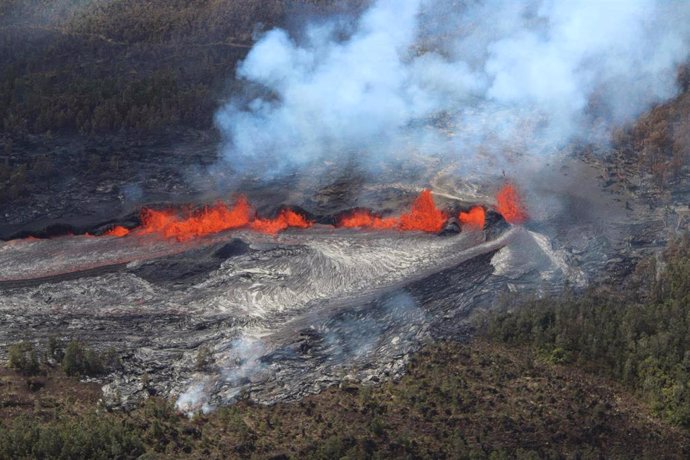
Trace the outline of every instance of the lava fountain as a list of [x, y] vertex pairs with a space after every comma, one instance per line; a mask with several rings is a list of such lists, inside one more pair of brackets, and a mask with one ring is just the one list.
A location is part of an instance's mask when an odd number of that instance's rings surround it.
[[387, 229], [396, 229], [406, 231], [422, 231], [431, 233], [438, 232], [442, 229], [447, 219], [447, 215], [442, 211], [437, 208], [433, 200], [431, 191], [427, 189], [422, 191], [413, 204], [410, 211], [397, 217], [390, 217], [384, 218], [376, 216], [369, 210], [358, 211], [342, 218], [339, 225], [346, 228], [370, 228], [382, 230]]
[[471, 208], [468, 212], [460, 212], [458, 216], [459, 221], [465, 228], [475, 230], [481, 230], [484, 228], [486, 219], [486, 213], [483, 207], [479, 206], [476, 206]]
[[506, 183], [499, 191], [496, 196], [497, 210], [504, 218], [507, 222], [514, 224], [520, 224], [525, 222], [529, 218], [518, 192], [516, 187], [510, 183]]
[[[289, 228], [307, 229], [316, 224], [303, 215], [289, 208], [282, 209], [275, 218], [264, 218], [259, 216], [244, 195], [240, 195], [232, 205], [221, 202], [195, 211], [182, 212], [172, 209], [157, 210], [144, 207], [140, 213], [140, 225], [132, 229], [117, 224], [102, 235], [121, 238], [131, 234], [142, 235], [156, 235], [181, 242], [233, 229], [247, 229], [265, 234], [274, 235]], [[336, 227], [381, 230], [414, 231], [430, 233], [441, 232], [450, 215], [436, 206], [431, 190], [425, 189], [420, 193], [412, 204], [410, 210], [397, 216], [383, 217], [368, 209], [360, 209], [347, 213], [339, 218]], [[514, 224], [524, 223], [528, 217], [521, 199], [515, 186], [507, 182], [496, 195], [496, 210], [508, 222]], [[460, 211], [457, 217], [464, 230], [483, 230], [486, 222], [486, 208], [477, 205], [472, 207], [467, 211]]]

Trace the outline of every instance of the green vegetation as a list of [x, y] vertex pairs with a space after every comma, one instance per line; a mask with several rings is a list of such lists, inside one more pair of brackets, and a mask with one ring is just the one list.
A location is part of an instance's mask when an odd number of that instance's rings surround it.
[[56, 370], [45, 376], [40, 390], [28, 390], [20, 375], [0, 371], [0, 458], [180, 458], [495, 458], [626, 458], [631, 451], [642, 457], [664, 457], [687, 456], [690, 452], [690, 434], [651, 417], [649, 411], [621, 387], [607, 379], [593, 376], [568, 366], [555, 365], [531, 353], [529, 347], [510, 347], [477, 340], [469, 344], [441, 343], [426, 347], [413, 357], [402, 380], [374, 386], [343, 384], [297, 402], [263, 406], [244, 401], [192, 419], [174, 412], [170, 402], [152, 397], [134, 412], [107, 412], [98, 405], [99, 385], [77, 382]]
[[65, 348], [62, 342], [54, 338], [50, 338], [45, 349], [45, 353], [40, 354], [31, 342], [22, 342], [8, 346], [7, 354], [8, 368], [13, 369], [25, 376], [34, 376], [46, 372], [57, 363], [67, 376], [86, 377], [98, 376], [118, 368], [120, 364], [114, 351], [110, 350], [105, 353], [99, 353], [77, 340], [71, 340]]
[[11, 426], [3, 426], [4, 430], [0, 433], [0, 458], [14, 459], [29, 458], [101, 459], [126, 458], [136, 458], [145, 452], [144, 446], [137, 433], [127, 421], [122, 421], [92, 413], [83, 418], [58, 419], [41, 424], [24, 415], [12, 421]]
[[[119, 363], [116, 360], [114, 351], [103, 354], [97, 352], [78, 341], [72, 340], [67, 346], [62, 354], [61, 366], [66, 375], [71, 376], [97, 376], [102, 374], [117, 367]], [[56, 349], [53, 354], [60, 352]]]
[[197, 370], [201, 371], [205, 369], [208, 365], [211, 357], [211, 352], [208, 346], [202, 345], [198, 350], [196, 358], [196, 362], [195, 366]]
[[491, 315], [486, 333], [491, 338], [510, 345], [527, 345], [555, 363], [575, 363], [599, 374], [611, 377], [637, 392], [656, 412], [670, 422], [690, 428], [690, 314], [690, 246], [687, 235], [669, 246], [660, 267], [653, 258], [639, 265], [633, 284], [624, 290], [595, 289], [582, 296], [568, 294], [559, 299], [535, 300], [503, 314]]
[[22, 342], [17, 344], [11, 345], [8, 349], [8, 367], [28, 376], [37, 375], [40, 371], [40, 366], [37, 354], [33, 346], [30, 342]]
[[213, 114], [220, 100], [228, 96], [227, 82], [234, 73], [235, 66], [252, 45], [254, 32], [283, 22], [286, 11], [295, 3], [312, 4], [331, 10], [338, 7], [335, 1], [249, 0], [155, 0], [143, 2], [138, 0], [90, 1], [0, 0], [0, 54], [3, 58], [0, 68], [0, 126], [5, 134], [15, 137], [27, 134], [65, 133], [96, 134], [127, 132], [136, 134], [166, 131], [173, 133], [180, 128], [207, 129], [211, 127]]
[[[0, 8], [9, 12], [0, 23], [0, 47], [7, 58], [0, 73], [0, 122], [4, 132], [17, 136], [26, 133], [71, 133], [92, 134], [114, 133], [125, 130], [143, 133], [181, 126], [196, 129], [208, 128], [224, 83], [232, 74], [235, 62], [243, 56], [251, 39], [253, 20], [271, 23], [280, 17], [281, 10], [264, 6], [266, 2], [258, 1], [233, 2], [181, 1], [48, 2], [28, 1], [4, 3]], [[64, 8], [53, 8], [56, 3]]]

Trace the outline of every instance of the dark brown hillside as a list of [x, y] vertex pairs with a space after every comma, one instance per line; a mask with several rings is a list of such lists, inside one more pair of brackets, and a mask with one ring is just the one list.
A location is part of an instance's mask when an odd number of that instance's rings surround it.
[[679, 85], [682, 91], [678, 96], [654, 108], [642, 116], [631, 126], [621, 128], [614, 134], [612, 155], [609, 161], [609, 176], [612, 181], [622, 181], [628, 189], [634, 192], [641, 188], [652, 187], [651, 194], [655, 191], [666, 190], [682, 195], [688, 190], [690, 173], [690, 67], [686, 66], [679, 71]]
[[254, 34], [276, 25], [286, 25], [287, 14], [299, 8], [303, 15], [337, 11], [336, 1], [247, 0], [233, 1], [186, 0], [170, 1], [154, 0], [145, 2], [129, 0], [77, 2], [27, 1], [0, 1], [0, 117], [3, 137], [15, 138], [28, 134], [63, 133], [100, 134], [127, 131], [135, 133], [166, 131], [173, 132], [180, 127], [191, 129], [210, 129], [214, 111], [229, 92], [226, 86], [233, 76], [235, 66], [251, 46]]

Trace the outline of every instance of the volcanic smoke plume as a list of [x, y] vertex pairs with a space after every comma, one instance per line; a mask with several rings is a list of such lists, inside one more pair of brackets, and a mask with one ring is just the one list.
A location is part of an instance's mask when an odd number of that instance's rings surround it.
[[677, 65], [687, 59], [687, 43], [690, 36], [690, 3], [657, 0], [603, 1], [586, 0], [574, 1], [530, 0], [519, 2], [428, 0], [377, 0], [359, 17], [316, 18], [299, 30], [272, 29], [264, 34], [238, 68], [236, 77], [246, 91], [234, 96], [216, 115], [217, 124], [224, 136], [223, 164], [234, 171], [249, 172], [266, 179], [323, 160], [344, 163], [354, 160], [374, 170], [413, 155], [440, 155], [459, 164], [459, 176], [479, 170], [491, 174], [524, 166], [509, 163], [516, 151], [536, 158], [553, 153], [571, 140], [585, 140], [590, 143], [606, 143], [610, 128], [630, 120], [655, 103], [676, 94]]

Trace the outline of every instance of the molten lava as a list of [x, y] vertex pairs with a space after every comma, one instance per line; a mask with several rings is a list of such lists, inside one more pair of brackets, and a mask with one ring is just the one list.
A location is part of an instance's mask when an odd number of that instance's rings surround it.
[[460, 212], [458, 216], [459, 220], [463, 226], [469, 229], [476, 230], [483, 230], [485, 223], [485, 211], [483, 207], [479, 206], [476, 206], [471, 208], [468, 212]]
[[233, 206], [229, 208], [225, 203], [220, 203], [192, 214], [186, 217], [182, 217], [171, 211], [157, 211], [149, 209], [143, 209], [141, 213], [142, 226], [138, 233], [145, 234], [156, 233], [168, 238], [174, 238], [181, 242], [192, 238], [246, 226], [250, 223], [252, 210], [245, 197], [240, 197]]
[[[260, 218], [244, 196], [240, 196], [232, 206], [220, 202], [197, 211], [156, 210], [147, 208], [142, 209], [140, 215], [141, 225], [133, 229], [117, 225], [106, 231], [104, 235], [116, 237], [124, 237], [130, 234], [141, 235], [153, 234], [180, 241], [185, 241], [198, 237], [233, 229], [244, 228], [268, 234], [276, 234], [288, 228], [308, 228], [315, 224], [294, 210], [282, 209], [275, 218], [269, 219]], [[415, 200], [409, 211], [396, 217], [381, 217], [368, 210], [358, 210], [341, 218], [337, 227], [354, 228], [368, 228], [378, 230], [422, 231], [436, 234], [442, 230], [448, 218], [447, 214], [436, 207], [430, 190], [423, 190]], [[508, 184], [497, 195], [497, 208], [510, 223], [518, 223], [526, 220], [526, 214], [514, 188]], [[469, 229], [482, 230], [485, 224], [485, 209], [476, 205], [467, 212], [461, 212], [458, 217], [463, 226]]]
[[392, 229], [398, 227], [399, 223], [398, 219], [393, 217], [383, 218], [373, 215], [369, 210], [359, 210], [348, 216], [343, 217], [340, 222], [340, 226], [347, 228], [370, 228], [383, 230], [386, 229]]
[[383, 218], [374, 215], [368, 211], [358, 211], [341, 219], [339, 226], [349, 228], [396, 229], [410, 231], [440, 232], [448, 217], [440, 210], [436, 207], [430, 190], [423, 190], [413, 204], [411, 210], [397, 218], [393, 217]]
[[497, 205], [496, 206], [497, 210], [504, 218], [508, 223], [519, 224], [525, 222], [528, 217], [517, 190], [514, 185], [507, 183], [500, 189], [496, 196]]
[[413, 204], [410, 212], [400, 216], [400, 229], [405, 230], [419, 230], [427, 232], [439, 232], [443, 227], [447, 219], [446, 214], [441, 211], [436, 207], [430, 190], [427, 189], [422, 191]]
[[257, 218], [251, 223], [250, 228], [263, 233], [275, 234], [288, 228], [288, 227], [305, 228], [311, 227], [312, 223], [303, 216], [289, 209], [283, 209], [275, 219], [265, 219]]
[[[305, 217], [289, 209], [283, 209], [275, 219], [262, 219], [254, 216], [254, 211], [245, 197], [241, 195], [231, 207], [223, 203], [219, 203], [183, 217], [176, 212], [169, 210], [160, 211], [144, 208], [141, 212], [141, 226], [135, 230], [137, 234], [156, 234], [169, 238], [185, 241], [193, 238], [236, 228], [248, 227], [256, 231], [271, 234], [275, 234], [290, 227], [307, 228], [313, 225]], [[117, 236], [124, 236], [123, 232], [116, 228], [107, 233]]]
[[125, 227], [121, 226], [116, 226], [104, 233], [104, 235], [111, 236], [119, 237], [123, 237], [129, 234], [130, 230]]

